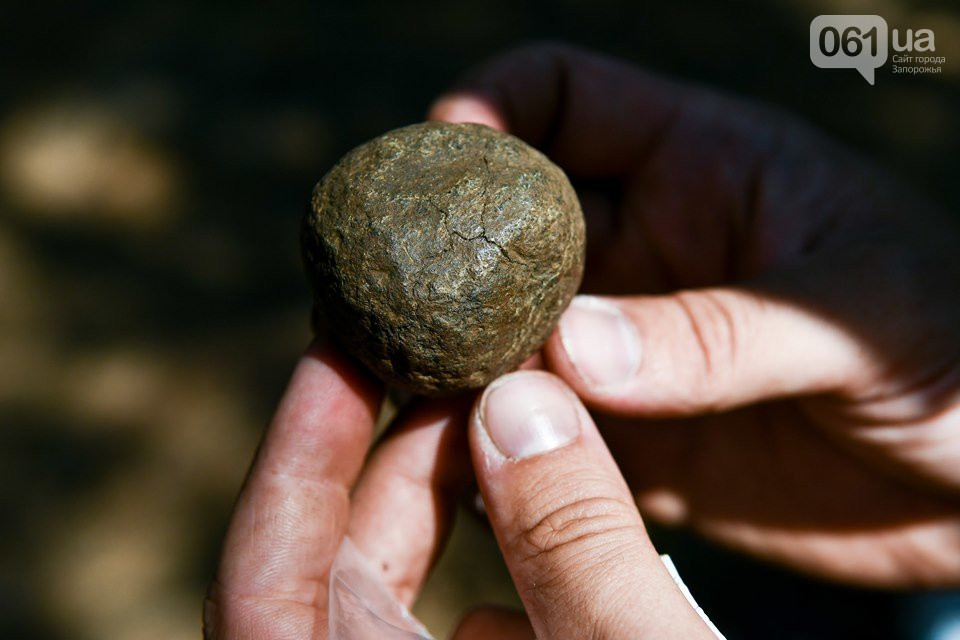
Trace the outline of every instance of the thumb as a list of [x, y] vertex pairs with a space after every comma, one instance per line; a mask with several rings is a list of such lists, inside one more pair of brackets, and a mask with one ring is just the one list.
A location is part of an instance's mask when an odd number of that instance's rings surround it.
[[479, 400], [471, 418], [470, 440], [481, 493], [500, 546], [537, 637], [542, 640], [561, 638], [715, 638], [668, 574], [648, 538], [631, 494], [587, 411], [572, 392], [555, 376], [540, 371], [521, 371], [502, 377], [489, 386]]
[[859, 380], [868, 378], [873, 367], [864, 349], [853, 336], [834, 323], [804, 307], [744, 289], [718, 288], [683, 291], [672, 295], [612, 298], [579, 295], [565, 312], [544, 350], [548, 368], [564, 379], [588, 405], [611, 413], [648, 416], [679, 416], [723, 410], [764, 399], [817, 392], [852, 391]]

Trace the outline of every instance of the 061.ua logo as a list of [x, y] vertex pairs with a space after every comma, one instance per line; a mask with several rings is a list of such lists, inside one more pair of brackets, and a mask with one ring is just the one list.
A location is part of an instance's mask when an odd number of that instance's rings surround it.
[[[814, 65], [821, 68], [855, 68], [872, 86], [875, 81], [875, 70], [887, 62], [888, 54], [888, 25], [882, 17], [875, 15], [823, 15], [815, 17], [810, 26], [810, 58]], [[898, 29], [893, 29], [893, 50], [900, 52], [935, 52], [934, 34], [931, 29], [907, 30], [902, 41]], [[894, 63], [942, 64], [946, 60], [942, 57], [894, 55]], [[894, 73], [940, 73], [940, 67], [894, 67]]]

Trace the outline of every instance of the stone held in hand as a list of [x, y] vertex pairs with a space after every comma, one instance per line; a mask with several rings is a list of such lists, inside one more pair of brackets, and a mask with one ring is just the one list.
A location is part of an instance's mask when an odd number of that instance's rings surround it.
[[435, 396], [481, 387], [499, 375], [514, 369], [542, 345], [581, 284], [585, 247], [584, 219], [575, 192], [563, 171], [538, 151], [517, 138], [481, 125], [428, 122], [393, 130], [348, 152], [316, 186], [302, 229], [303, 256], [322, 324], [356, 357], [388, 383], [412, 393]]

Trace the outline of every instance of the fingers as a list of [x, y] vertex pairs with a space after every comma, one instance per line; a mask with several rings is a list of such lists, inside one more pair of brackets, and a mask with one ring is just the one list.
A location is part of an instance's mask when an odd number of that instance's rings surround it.
[[430, 119], [458, 122], [477, 122], [510, 132], [542, 149], [568, 171], [585, 176], [605, 176], [619, 173], [631, 168], [674, 116], [689, 90], [615, 60], [569, 47], [554, 45], [537, 45], [510, 52], [488, 63], [467, 77], [461, 85], [435, 103], [428, 114]]
[[[916, 419], [916, 395], [902, 389], [924, 388], [957, 360], [950, 327], [957, 324], [942, 302], [955, 252], [926, 234], [926, 212], [904, 217], [902, 212], [917, 209], [917, 201], [905, 199], [893, 183], [808, 128], [765, 107], [665, 80], [624, 64], [572, 48], [542, 45], [513, 51], [483, 66], [432, 107], [431, 118], [479, 121], [508, 130], [541, 147], [562, 166], [580, 177], [618, 177], [604, 207], [585, 207], [589, 241], [585, 285], [608, 293], [683, 291], [671, 297], [624, 299], [616, 303], [639, 335], [642, 349], [628, 348], [621, 339], [601, 345], [600, 332], [580, 339], [561, 329], [545, 350], [551, 368], [570, 383], [592, 406], [630, 415], [684, 415], [736, 406], [760, 399], [832, 391], [874, 416]], [[776, 279], [773, 295], [756, 296], [745, 288], [703, 289], [727, 282], [765, 285]], [[566, 318], [568, 326], [585, 326], [590, 315], [575, 306]], [[895, 397], [895, 409], [874, 400]], [[930, 415], [945, 408], [941, 402], [925, 410]], [[608, 329], [606, 337], [622, 337], [620, 329]]]
[[688, 291], [668, 296], [613, 298], [578, 296], [568, 308], [544, 350], [550, 370], [556, 372], [592, 407], [617, 414], [643, 416], [682, 416], [722, 410], [760, 400], [792, 395], [842, 390], [869, 373], [871, 366], [862, 346], [849, 334], [823, 317], [782, 300], [762, 296], [743, 289], [728, 288]]
[[436, 557], [442, 549], [453, 520], [457, 498], [472, 478], [465, 428], [470, 401], [461, 398], [420, 404], [402, 419], [373, 453], [354, 491], [348, 534], [374, 568], [379, 570], [381, 579], [405, 605], [411, 605]]
[[522, 371], [499, 378], [484, 393], [471, 416], [470, 443], [479, 484], [490, 520], [535, 632], [541, 640], [578, 637], [607, 638], [708, 638], [713, 637], [673, 582], [648, 539], [631, 494], [583, 405], [559, 379], [547, 373]]
[[537, 640], [526, 615], [521, 612], [497, 607], [483, 607], [469, 612], [460, 622], [455, 631], [451, 636], [451, 640]]
[[291, 637], [312, 637], [314, 626], [326, 624], [317, 620], [315, 605], [326, 598], [326, 575], [347, 525], [349, 490], [360, 470], [369, 444], [380, 399], [380, 389], [328, 347], [314, 346], [300, 361], [265, 436], [238, 500], [224, 543], [221, 560], [205, 614], [206, 637], [216, 638], [273, 638], [281, 628]]

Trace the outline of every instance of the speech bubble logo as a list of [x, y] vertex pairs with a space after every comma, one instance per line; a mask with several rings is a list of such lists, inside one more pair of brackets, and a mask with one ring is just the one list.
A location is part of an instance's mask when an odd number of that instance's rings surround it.
[[855, 68], [872, 86], [875, 81], [875, 70], [886, 63], [888, 55], [888, 25], [882, 17], [875, 15], [819, 15], [810, 23], [810, 58], [814, 65], [820, 68]]

